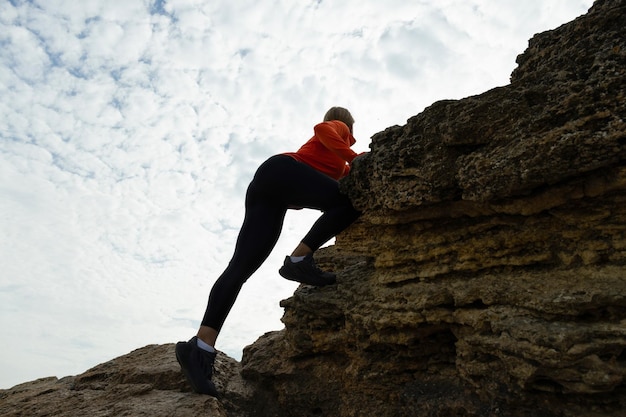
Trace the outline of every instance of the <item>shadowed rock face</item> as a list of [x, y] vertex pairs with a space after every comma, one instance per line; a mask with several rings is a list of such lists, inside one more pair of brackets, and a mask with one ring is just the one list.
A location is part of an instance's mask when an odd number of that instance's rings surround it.
[[242, 364], [219, 354], [215, 379], [224, 396], [221, 401], [188, 392], [170, 345], [145, 347], [74, 377], [41, 379], [0, 392], [0, 414], [8, 416], [62, 415], [241, 416], [351, 417], [356, 416], [512, 416], [572, 417], [622, 416], [626, 407], [626, 0], [598, 0], [586, 16], [531, 39], [509, 84], [463, 100], [437, 102], [401, 126], [392, 127], [372, 137], [371, 152], [356, 159], [351, 175], [340, 183], [364, 216], [336, 239], [336, 244], [317, 253], [318, 264], [338, 272], [338, 285], [323, 288], [301, 287], [283, 303], [285, 329], [265, 335], [245, 350]]
[[338, 286], [324, 289], [301, 288], [284, 303], [286, 330], [263, 337], [244, 352], [243, 369], [245, 377], [266, 384], [283, 408], [299, 416], [498, 416], [618, 416], [626, 409], [626, 1], [597, 1], [588, 14], [560, 28], [534, 36], [507, 85], [463, 100], [437, 102], [401, 126], [392, 127], [372, 137], [371, 152], [357, 159], [350, 176], [340, 184], [363, 214], [362, 219], [338, 237], [335, 246], [318, 255], [318, 264], [338, 270]]

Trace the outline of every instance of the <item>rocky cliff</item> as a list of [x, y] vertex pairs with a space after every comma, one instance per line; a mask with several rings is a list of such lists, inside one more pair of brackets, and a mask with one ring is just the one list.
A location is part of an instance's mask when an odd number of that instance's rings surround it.
[[0, 392], [0, 415], [31, 415], [272, 416], [381, 416], [543, 416], [624, 416], [626, 404], [626, 0], [598, 0], [585, 16], [531, 39], [508, 85], [463, 100], [437, 102], [401, 126], [392, 127], [372, 137], [371, 152], [357, 159], [351, 175], [340, 184], [364, 214], [359, 221], [337, 238], [336, 244], [318, 253], [318, 264], [338, 271], [338, 285], [323, 288], [301, 287], [283, 303], [285, 329], [265, 335], [246, 349], [241, 363], [219, 355], [216, 380], [225, 397], [220, 401], [188, 392], [173, 356], [173, 345], [150, 346], [97, 367], [77, 377], [43, 379]]

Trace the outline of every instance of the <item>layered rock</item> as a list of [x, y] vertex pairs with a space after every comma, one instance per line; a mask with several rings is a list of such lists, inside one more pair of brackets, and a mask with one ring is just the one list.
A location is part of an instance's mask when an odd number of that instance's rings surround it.
[[318, 264], [338, 272], [338, 285], [321, 288], [302, 286], [283, 304], [285, 329], [265, 335], [245, 350], [241, 364], [220, 354], [216, 366], [216, 382], [224, 397], [220, 400], [190, 393], [174, 358], [173, 345], [150, 346], [101, 365], [76, 377], [43, 379], [0, 392], [0, 414], [9, 416], [80, 415], [117, 415], [266, 417], [439, 416], [520, 416], [564, 417], [623, 416], [626, 404], [626, 0], [597, 0], [588, 14], [554, 30], [535, 36], [519, 59], [509, 85], [461, 100], [437, 102], [401, 126], [392, 127], [372, 137], [371, 152], [356, 159], [351, 175], [340, 183], [364, 216], [337, 238], [336, 244], [317, 253]]
[[392, 127], [372, 137], [371, 152], [358, 158], [350, 175], [341, 185], [364, 215], [360, 221], [338, 237], [336, 245], [318, 256], [319, 263], [339, 271], [337, 287], [317, 289], [303, 287], [283, 303], [285, 330], [265, 336], [244, 352], [243, 376], [264, 385], [288, 415], [299, 416], [592, 416], [623, 415], [626, 405], [626, 1], [597, 1], [588, 14], [560, 28], [534, 36], [507, 85], [464, 100], [437, 102], [401, 126]]

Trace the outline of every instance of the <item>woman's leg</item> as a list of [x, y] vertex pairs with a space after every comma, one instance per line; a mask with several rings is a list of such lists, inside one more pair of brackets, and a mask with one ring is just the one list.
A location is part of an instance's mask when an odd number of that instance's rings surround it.
[[350, 199], [339, 191], [339, 182], [304, 164], [293, 160], [293, 166], [290, 170], [289, 180], [292, 190], [288, 196], [287, 204], [291, 204], [323, 211], [323, 213], [291, 255], [296, 256], [305, 255], [308, 248], [311, 252], [316, 251], [319, 247], [345, 229], [359, 217], [361, 213], [353, 207]]
[[269, 255], [277, 242], [281, 231], [287, 206], [279, 196], [277, 189], [284, 174], [284, 168], [279, 157], [273, 157], [264, 162], [258, 169], [246, 193], [245, 216], [243, 224], [238, 236], [233, 256], [225, 270], [215, 283], [210, 293], [206, 310], [197, 335], [200, 339], [211, 346], [215, 345], [218, 334], [244, 283], [261, 265]]
[[290, 189], [295, 190], [290, 193], [288, 203], [292, 205], [319, 209], [324, 212], [307, 234], [294, 250], [290, 257], [286, 257], [283, 265], [279, 270], [279, 274], [287, 279], [315, 286], [333, 285], [336, 281], [336, 274], [322, 271], [316, 266], [312, 255], [320, 246], [339, 233], [356, 220], [360, 214], [352, 205], [348, 197], [340, 193], [338, 182], [306, 165], [293, 160], [290, 172], [290, 178], [298, 182], [291, 184]]
[[246, 212], [244, 222], [238, 237], [234, 255], [226, 269], [213, 286], [198, 337], [212, 346], [245, 281], [257, 270], [270, 254], [280, 235], [287, 207], [293, 205], [322, 210], [324, 213], [315, 223], [300, 246], [315, 251], [323, 244], [351, 224], [359, 215], [347, 197], [339, 192], [338, 182], [305, 164], [301, 163], [286, 155], [279, 155], [271, 158], [259, 167], [246, 195]]
[[215, 339], [234, 303], [244, 283], [261, 265], [267, 258], [277, 242], [282, 226], [286, 210], [284, 206], [263, 202], [249, 202], [246, 206], [246, 213], [243, 225], [239, 234], [234, 254], [226, 269], [215, 283], [211, 291], [206, 311], [201, 325], [209, 329], [201, 329], [197, 336], [210, 345], [214, 345]]

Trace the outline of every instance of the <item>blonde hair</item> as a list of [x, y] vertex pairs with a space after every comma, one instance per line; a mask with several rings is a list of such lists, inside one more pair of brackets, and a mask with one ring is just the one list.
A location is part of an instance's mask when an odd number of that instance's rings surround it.
[[348, 110], [342, 107], [331, 107], [326, 113], [323, 121], [327, 121], [338, 120], [345, 123], [351, 130], [354, 123], [354, 119]]

